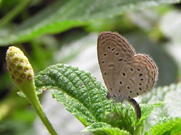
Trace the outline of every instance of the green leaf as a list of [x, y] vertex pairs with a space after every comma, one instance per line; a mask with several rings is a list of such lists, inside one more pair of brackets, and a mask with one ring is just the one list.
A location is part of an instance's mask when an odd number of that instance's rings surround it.
[[172, 84], [168, 86], [160, 87], [158, 87], [154, 89], [145, 95], [144, 95], [142, 99], [142, 103], [149, 103], [160, 102], [164, 102], [164, 104], [159, 107], [158, 107], [157, 111], [154, 112], [154, 114], [157, 118], [162, 117], [166, 117], [171, 115], [172, 116], [176, 116], [174, 117], [180, 116], [180, 108], [177, 106], [181, 106], [181, 99], [179, 95], [181, 94], [181, 90], [180, 92], [181, 87], [181, 83], [177, 83], [179, 84]]
[[141, 107], [142, 116], [140, 120], [141, 121], [145, 120], [151, 113], [155, 108], [163, 104], [161, 103], [158, 103], [154, 104], [142, 104]]
[[19, 14], [26, 6], [27, 8], [27, 6], [30, 2], [32, 0], [28, 0], [24, 1], [22, 0], [17, 4], [18, 5], [12, 8], [14, 9], [11, 9], [11, 10], [5, 17], [1, 19], [0, 23], [0, 27], [1, 29], [4, 25], [8, 24], [12, 19], [13, 21], [13, 18]]
[[155, 125], [151, 128], [151, 131], [152, 135], [179, 135], [181, 132], [181, 118], [165, 118], [167, 117], [164, 118], [161, 120]]
[[[133, 120], [131, 121], [135, 123], [132, 124], [135, 125], [135, 128], [132, 133], [135, 133], [135, 135], [142, 135], [142, 134], [144, 130], [143, 130], [145, 127], [145, 121], [147, 117], [151, 114], [154, 109], [163, 104], [161, 103], [157, 103], [153, 104], [142, 104], [140, 105], [141, 109], [141, 117], [139, 121]], [[131, 114], [134, 115], [134, 111], [133, 109]], [[131, 118], [133, 118], [132, 115]], [[147, 132], [146, 134], [148, 134]]]
[[40, 92], [47, 89], [55, 89], [63, 92], [63, 93], [56, 91], [53, 92], [53, 96], [56, 98], [68, 107], [72, 107], [69, 108], [69, 112], [71, 108], [75, 109], [70, 111], [74, 113], [78, 116], [78, 114], [82, 113], [84, 119], [88, 117], [89, 117], [90, 121], [101, 121], [101, 120], [105, 114], [105, 110], [110, 107], [109, 102], [107, 102], [107, 100], [105, 96], [106, 91], [105, 89], [99, 82], [95, 81], [95, 77], [94, 77], [89, 73], [85, 72], [73, 67], [59, 64], [47, 68], [38, 75], [35, 82], [35, 83], [39, 93]]
[[95, 122], [96, 120], [94, 116], [94, 115], [91, 114], [87, 108], [76, 100], [77, 99], [72, 98], [61, 91], [55, 90], [51, 90], [51, 92], [54, 98], [55, 98], [65, 106], [67, 110], [73, 114], [84, 126], [87, 126]]
[[137, 120], [136, 119], [135, 112], [133, 108], [131, 108], [131, 105], [126, 106], [126, 105], [119, 103], [113, 103], [111, 107], [111, 111], [106, 113], [105, 117], [104, 122], [109, 124], [113, 126], [111, 127], [116, 127], [120, 129], [123, 129], [130, 132], [132, 135], [135, 132], [139, 133], [143, 131], [139, 131], [140, 128], [141, 130], [142, 124], [136, 124]]
[[95, 123], [87, 127], [85, 127], [87, 128], [82, 131], [85, 132], [91, 132], [95, 133], [99, 135], [130, 135], [130, 133], [124, 130], [120, 130], [119, 128], [115, 128], [110, 125], [106, 123], [100, 122], [96, 123]]
[[5, 28], [0, 31], [0, 45], [8, 45], [8, 44], [24, 42], [32, 39], [44, 34], [50, 34], [62, 32], [67, 30], [68, 29], [75, 27], [81, 26], [94, 21], [105, 18], [111, 18], [115, 16], [119, 15], [123, 13], [134, 9], [138, 9], [147, 8], [153, 6], [157, 6], [161, 4], [176, 3], [181, 1], [177, 0], [159, 0], [161, 1], [153, 0], [141, 0], [137, 1], [133, 0], [126, 1], [122, 0], [114, 0], [114, 2], [106, 0], [101, 1], [93, 0], [89, 1], [85, 0], [60, 0], [62, 1], [57, 1], [33, 17], [27, 20], [26, 21], [19, 25], [14, 27], [15, 28], [9, 27]]
[[[115, 103], [111, 100], [107, 100], [105, 96], [107, 92], [105, 88], [89, 73], [78, 69], [78, 68], [60, 64], [58, 64], [49, 67], [42, 71], [37, 75], [35, 79], [35, 83], [37, 90], [37, 94], [39, 94], [46, 90], [50, 89], [54, 98], [55, 98], [63, 104], [69, 112], [70, 112], [78, 119], [82, 122], [85, 127], [90, 126], [94, 124], [102, 122], [111, 125], [110, 129], [105, 129], [112, 132], [113, 128], [117, 134], [117, 129], [122, 129], [126, 130], [132, 134], [135, 133], [139, 135], [143, 132], [143, 122], [149, 115], [154, 108], [160, 105], [160, 103], [156, 104], [146, 105], [141, 105], [142, 113], [142, 117], [138, 122], [136, 119], [135, 113], [133, 109], [130, 105], [127, 106], [123, 104], [119, 103]], [[97, 129], [94, 130], [97, 131]], [[98, 129], [101, 130], [103, 129]]]
[[146, 131], [144, 135], [150, 135], [149, 132]]

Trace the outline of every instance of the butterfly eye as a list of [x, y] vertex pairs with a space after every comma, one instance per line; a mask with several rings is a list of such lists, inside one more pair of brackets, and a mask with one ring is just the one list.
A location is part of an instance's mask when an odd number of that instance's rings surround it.
[[107, 92], [106, 98], [109, 99], [111, 98], [111, 95], [108, 93]]

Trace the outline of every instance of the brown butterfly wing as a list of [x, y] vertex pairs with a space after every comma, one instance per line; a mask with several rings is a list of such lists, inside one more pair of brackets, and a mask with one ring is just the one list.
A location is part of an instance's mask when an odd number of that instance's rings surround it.
[[[123, 101], [125, 99], [130, 99], [142, 94], [146, 92], [151, 89], [154, 85], [157, 79], [158, 74], [158, 70], [156, 65], [152, 59], [148, 56], [144, 54], [135, 54], [132, 59], [128, 60], [126, 65], [125, 66], [125, 67], [120, 73], [116, 82], [116, 89], [118, 89], [118, 91], [121, 89], [123, 90], [119, 93], [118, 93], [118, 97], [121, 97]], [[118, 82], [122, 82], [121, 84]]]
[[[126, 70], [127, 66], [126, 66], [128, 61], [132, 59], [135, 54], [135, 52], [133, 48], [128, 44], [127, 40], [117, 33], [109, 32], [102, 32], [98, 37], [97, 45], [98, 59], [100, 67], [105, 84], [109, 92], [110, 96], [117, 100], [120, 100], [121, 97], [117, 97], [119, 93], [124, 90], [122, 86], [118, 88], [116, 86], [118, 82], [120, 74], [121, 73], [125, 70]], [[120, 80], [119, 83], [121, 83]]]

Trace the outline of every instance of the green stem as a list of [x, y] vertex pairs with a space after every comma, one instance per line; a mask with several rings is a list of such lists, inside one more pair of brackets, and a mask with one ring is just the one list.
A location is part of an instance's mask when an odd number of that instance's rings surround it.
[[21, 89], [26, 96], [29, 101], [36, 112], [47, 129], [51, 135], [58, 135], [52, 126], [45, 114], [43, 110], [37, 95], [36, 96], [35, 88], [36, 90], [35, 85], [33, 79], [32, 82], [28, 82], [23, 84], [22, 86], [21, 84]]
[[[13, 46], [8, 49], [6, 57], [7, 62], [7, 66], [12, 78], [15, 83], [24, 94], [33, 107], [43, 123], [51, 135], [57, 135], [51, 124], [44, 113], [41, 105], [37, 95], [36, 94], [36, 89], [34, 79], [34, 75], [33, 70], [28, 60], [21, 50], [20, 49]], [[14, 66], [12, 67], [11, 65], [13, 64]], [[16, 57], [15, 55], [16, 53]]]
[[43, 111], [42, 107], [36, 94], [35, 97], [31, 98], [29, 98], [29, 100], [36, 112], [45, 126], [51, 135], [58, 135], [47, 118], [44, 112]]
[[19, 3], [18, 4], [15, 8], [14, 8], [5, 16], [0, 20], [0, 28], [1, 28], [9, 22], [21, 11], [28, 5], [31, 0], [23, 0]]

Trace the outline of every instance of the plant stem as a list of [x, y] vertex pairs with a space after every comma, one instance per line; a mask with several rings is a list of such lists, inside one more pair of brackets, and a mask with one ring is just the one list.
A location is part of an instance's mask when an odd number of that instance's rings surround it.
[[[12, 78], [15, 83], [24, 94], [33, 107], [43, 123], [51, 135], [57, 135], [51, 124], [44, 113], [41, 105], [37, 95], [36, 94], [36, 89], [34, 79], [34, 73], [32, 67], [27, 58], [24, 54], [19, 48], [12, 46], [7, 50], [6, 56], [7, 66], [9, 71]], [[11, 65], [13, 64], [14, 66], [12, 67]], [[14, 74], [17, 73], [18, 75]]]
[[44, 112], [43, 111], [42, 107], [36, 94], [36, 98], [34, 97], [35, 98], [30, 98], [28, 99], [33, 99], [33, 101], [31, 101], [29, 100], [36, 112], [45, 126], [51, 135], [58, 135], [56, 132], [47, 118]]

